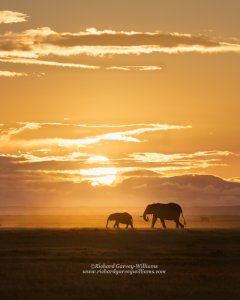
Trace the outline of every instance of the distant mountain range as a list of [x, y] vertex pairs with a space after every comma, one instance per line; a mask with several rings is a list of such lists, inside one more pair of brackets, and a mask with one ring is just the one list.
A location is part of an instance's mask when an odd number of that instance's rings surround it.
[[124, 190], [126, 193], [139, 196], [141, 198], [150, 199], [150, 201], [154, 200], [154, 202], [178, 202], [183, 206], [187, 207], [191, 206], [240, 206], [240, 183], [224, 180], [218, 177], [210, 175], [195, 175], [191, 174], [189, 175], [185, 175], [169, 177], [157, 176], [142, 176], [129, 178], [123, 181], [118, 189]]

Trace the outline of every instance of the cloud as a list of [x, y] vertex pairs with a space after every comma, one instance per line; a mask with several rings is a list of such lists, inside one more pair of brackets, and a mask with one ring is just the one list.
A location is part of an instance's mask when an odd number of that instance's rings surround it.
[[124, 54], [136, 54], [134, 55], [157, 53], [179, 53], [192, 52], [205, 53], [240, 52], [240, 43], [229, 43], [225, 41], [221, 41], [206, 36], [176, 33], [163, 33], [158, 31], [154, 32], [147, 32], [119, 31], [107, 30], [99, 31], [92, 28], [82, 32], [74, 33], [65, 32], [59, 33], [47, 27], [40, 28], [27, 30], [19, 33], [9, 32], [5, 33], [0, 36], [0, 58], [9, 60], [11, 58], [37, 59], [51, 55], [66, 57], [84, 54], [87, 55], [98, 56]]
[[104, 134], [98, 137], [102, 140], [113, 140], [118, 141], [135, 142], [140, 143], [138, 142], [142, 142], [145, 140], [141, 140], [133, 136], [149, 132], [160, 131], [171, 130], [188, 129], [192, 127], [189, 125], [185, 126], [179, 125], [157, 124], [147, 124], [145, 127], [129, 130]]
[[191, 174], [165, 177], [157, 176], [137, 176], [140, 174], [135, 174], [127, 179], [113, 186], [105, 186], [93, 187], [89, 182], [81, 180], [81, 175], [79, 170], [50, 170], [40, 171], [24, 170], [22, 165], [15, 164], [16, 158], [0, 158], [1, 167], [0, 174], [0, 203], [1, 207], [12, 206], [28, 207], [37, 206], [41, 209], [47, 207], [71, 207], [88, 206], [92, 205], [97, 206], [112, 206], [119, 205], [144, 209], [147, 204], [157, 202], [167, 203], [170, 202], [176, 202], [183, 206], [183, 208], [195, 206], [206, 206], [210, 207], [217, 206], [239, 205], [240, 183], [227, 181], [217, 177], [209, 175], [195, 175]]
[[66, 63], [62, 62], [50, 61], [35, 59], [17, 58], [7, 58], [1, 59], [0, 57], [0, 62], [10, 63], [21, 64], [39, 65], [48, 66], [62, 67], [73, 68], [85, 69], [96, 70], [101, 68], [98, 66], [89, 65], [73, 63]]
[[48, 50], [57, 51], [57, 46], [59, 51], [66, 51], [71, 49], [77, 52], [93, 55], [110, 54], [136, 54], [156, 52], [172, 53], [176, 52], [216, 52], [235, 51], [239, 52], [239, 44], [230, 44], [226, 42], [217, 40], [206, 36], [177, 33], [176, 32], [164, 33], [158, 31], [154, 32], [115, 31], [111, 30], [107, 30], [99, 31], [94, 28], [87, 29], [86, 31], [75, 33], [58, 33], [47, 27], [24, 31], [20, 36], [19, 42], [30, 41], [34, 41], [40, 43], [40, 45], [50, 45], [54, 48]]
[[[108, 30], [104, 30], [100, 31], [94, 28], [89, 28], [84, 31], [75, 33], [67, 32], [57, 32], [48, 27], [43, 27], [35, 29], [31, 29], [21, 32], [6, 32], [0, 35], [0, 62], [7, 63], [63, 67], [95, 70], [100, 69], [100, 66], [84, 64], [63, 62], [59, 62], [51, 58], [56, 57], [64, 58], [84, 55], [101, 57], [117, 55], [135, 55], [161, 53], [171, 54], [196, 52], [197, 53], [226, 53], [231, 52], [236, 53], [240, 53], [240, 45], [237, 40], [230, 44], [228, 41], [220, 40], [201, 35], [195, 35], [172, 32], [165, 33], [157, 31], [153, 32], [120, 31]], [[158, 71], [163, 67], [151, 65], [135, 66], [124, 65], [122, 66], [110, 66], [105, 68], [105, 70], [131, 71]]]
[[12, 158], [16, 160], [16, 162], [23, 163], [32, 163], [51, 162], [49, 161], [58, 162], [72, 162], [81, 161], [85, 162], [88, 157], [89, 159], [90, 155], [89, 154], [82, 152], [69, 152], [68, 154], [58, 155], [45, 155], [47, 154], [40, 156], [34, 155], [29, 152], [28, 153], [14, 154], [0, 154], [0, 158]]
[[[117, 124], [95, 125], [55, 122], [20, 122], [16, 124], [2, 125], [0, 131], [0, 140], [1, 144], [0, 157], [1, 170], [0, 177], [9, 181], [10, 177], [15, 178], [21, 177], [29, 179], [32, 175], [31, 183], [36, 184], [34, 178], [47, 182], [75, 182], [90, 181], [95, 178], [98, 171], [103, 172], [103, 165], [97, 161], [89, 165], [89, 159], [103, 154], [109, 163], [104, 166], [106, 172], [114, 172], [114, 183], [123, 187], [129, 182], [125, 179], [139, 178], [139, 183], [131, 188], [140, 190], [149, 182], [155, 182], [156, 178], [178, 174], [194, 172], [198, 173], [210, 167], [221, 167], [227, 165], [227, 162], [234, 158], [235, 154], [229, 151], [200, 151], [192, 153], [173, 153], [169, 154], [157, 152], [136, 152], [140, 149], [152, 149], [156, 147], [151, 143], [152, 133], [156, 142], [156, 133], [164, 131], [188, 129], [192, 126], [161, 124]], [[100, 178], [104, 182], [109, 182], [111, 174], [106, 173]], [[101, 150], [106, 143], [108, 147], [104, 146], [105, 152]], [[164, 185], [173, 184], [168, 182]], [[146, 138], [150, 139], [149, 143]]]
[[[51, 181], [65, 181], [78, 182], [91, 179], [86, 172], [88, 169], [99, 170], [99, 163], [96, 162], [89, 167], [86, 163], [91, 157], [96, 156], [95, 150], [106, 142], [112, 147], [120, 148], [125, 147], [131, 149], [135, 146], [128, 146], [129, 143], [134, 144], [146, 143], [146, 137], [153, 132], [158, 132], [172, 130], [177, 130], [190, 128], [192, 126], [160, 124], [123, 124], [113, 125], [109, 124], [103, 125], [94, 125], [54, 122], [56, 123], [46, 122], [18, 122], [17, 124], [1, 125], [0, 136], [1, 147], [0, 154], [0, 158], [11, 162], [11, 166], [18, 172], [13, 176], [20, 176], [19, 173], [30, 175], [36, 173], [42, 177], [46, 182]], [[118, 176], [117, 181], [132, 175], [123, 172], [136, 171], [136, 163], [125, 155], [117, 152], [117, 157], [109, 157], [109, 153], [106, 156], [109, 162], [108, 168], [114, 168], [117, 172]], [[108, 182], [113, 179], [105, 176], [101, 178], [102, 182]], [[144, 172], [152, 173], [154, 172], [149, 170]], [[113, 176], [115, 181], [116, 175]], [[138, 170], [139, 174], [142, 170]]]
[[[128, 142], [139, 143], [147, 141], [139, 138], [138, 136], [145, 133], [161, 131], [187, 129], [191, 128], [191, 126], [187, 125], [150, 124], [143, 124], [117, 125], [116, 126], [112, 125], [89, 126], [85, 124], [73, 124], [51, 123], [25, 122], [19, 123], [20, 127], [6, 129], [4, 134], [0, 135], [0, 140], [4, 140], [9, 141], [13, 135], [16, 137], [16, 135], [24, 131], [29, 129], [34, 130], [40, 129], [46, 125], [51, 127], [64, 126], [68, 127], [75, 126], [84, 128], [105, 129], [102, 133], [95, 135], [91, 135], [81, 138], [68, 138], [70, 139], [57, 137], [49, 138], [44, 133], [44, 138], [42, 137], [37, 139], [25, 140], [24, 141], [15, 139], [15, 140], [10, 142], [17, 144], [21, 143], [28, 147], [32, 147], [49, 146], [47, 145], [69, 148], [75, 146], [79, 148], [94, 144], [99, 143], [103, 141], [115, 141]], [[120, 131], [115, 129], [124, 128], [125, 126], [125, 130]], [[129, 126], [133, 127], [133, 129], [128, 129]], [[109, 133], [109, 130], [110, 128], [113, 128]]]
[[10, 11], [6, 10], [7, 11], [0, 11], [0, 24], [4, 24], [15, 23], [23, 22], [27, 21], [28, 15], [27, 15], [23, 13]]
[[233, 177], [235, 178], [231, 178], [228, 180], [232, 182], [236, 182], [240, 183], [240, 178], [238, 177]]
[[139, 71], [153, 71], [162, 70], [162, 67], [156, 66], [113, 66], [105, 68], [108, 70], [126, 71], [132, 71], [130, 70]]
[[188, 154], [184, 153], [174, 154], [166, 154], [153, 152], [141, 153], [134, 153], [129, 155], [133, 160], [141, 162], [154, 162], [152, 163], [159, 162], [173, 162], [171, 161], [185, 162], [189, 159], [200, 158], [214, 157], [221, 156], [228, 156], [232, 154], [231, 152], [227, 151], [201, 151], [197, 152]]
[[4, 141], [5, 140], [9, 141], [9, 139], [13, 136], [18, 134], [26, 130], [35, 130], [40, 128], [41, 127], [39, 123], [33, 122], [26, 122], [28, 123], [24, 123], [24, 125], [17, 128], [12, 128], [12, 127], [5, 130], [0, 136], [0, 140]]
[[[176, 174], [181, 174], [184, 170], [190, 173], [199, 172], [203, 169], [214, 166], [223, 166], [228, 158], [233, 158], [234, 154], [229, 151], [200, 151], [192, 153], [173, 153], [169, 154], [157, 152], [137, 152], [136, 149], [140, 149], [147, 144], [146, 138], [150, 139], [149, 148], [156, 147], [151, 144], [151, 134], [158, 132], [191, 128], [190, 126], [162, 124], [117, 124], [95, 125], [54, 122], [20, 122], [16, 124], [2, 124], [0, 132], [1, 145], [0, 156], [0, 205], [5, 205], [8, 198], [8, 205], [49, 205], [47, 199], [57, 205], [62, 204], [66, 206], [83, 203], [81, 199], [95, 205], [109, 205], [113, 200], [124, 205], [143, 206], [147, 203], [176, 201], [185, 206], [200, 205], [234, 205], [239, 201], [240, 189], [240, 184], [205, 175], [190, 175], [172, 176]], [[114, 152], [102, 153], [97, 153], [99, 143], [108, 143], [109, 147], [114, 146]], [[108, 164], [104, 165], [96, 161], [89, 164], [89, 159], [99, 154], [107, 156]], [[112, 186], [106, 185], [114, 181]], [[100, 186], [94, 188], [91, 184]]]
[[[176, 129], [181, 127], [183, 125], [171, 125], [166, 124], [150, 123], [141, 123], [121, 124], [106, 124], [98, 125], [82, 124], [76, 123], [56, 122], [17, 122], [17, 124], [24, 125], [31, 124], [35, 124], [39, 126], [47, 126], [45, 125], [54, 126], [60, 126], [64, 127], [66, 126], [73, 127], [90, 128], [113, 129], [123, 128], [138, 127], [153, 127], [160, 126], [165, 129], [169, 128], [169, 125], [172, 129]], [[184, 128], [191, 128], [191, 126], [187, 125], [188, 126], [184, 126]]]
[[123, 172], [122, 171], [121, 176], [129, 177], [127, 178], [132, 177], [157, 177], [163, 175], [153, 171], [146, 169], [139, 169], [137, 168], [129, 171]]
[[152, 168], [152, 170], [160, 172], [168, 171], [185, 170], [190, 170], [202, 168], [207, 168], [213, 166], [222, 166], [226, 165], [222, 160], [223, 158], [234, 155], [232, 152], [226, 151], [201, 151], [193, 153], [182, 153], [166, 154], [153, 152], [141, 153], [135, 153], [129, 154], [129, 158], [135, 162], [139, 165]]
[[15, 72], [5, 71], [1, 71], [0, 69], [0, 77], [15, 77], [28, 76], [28, 74], [24, 73]]

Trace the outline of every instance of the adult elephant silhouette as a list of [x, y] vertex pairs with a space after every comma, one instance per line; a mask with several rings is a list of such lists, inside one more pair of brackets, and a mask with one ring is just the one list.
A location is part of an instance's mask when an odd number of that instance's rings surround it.
[[129, 225], [130, 225], [133, 230], [133, 219], [131, 215], [125, 212], [123, 213], [118, 213], [110, 214], [107, 220], [106, 227], [107, 229], [108, 227], [108, 222], [111, 221], [115, 221], [114, 228], [119, 228], [119, 223], [124, 224], [126, 224], [126, 229], [127, 229]]
[[[148, 215], [152, 214], [153, 215], [152, 220], [152, 228], [154, 228], [154, 226], [158, 218], [159, 218], [161, 222], [163, 227], [166, 228], [165, 221], [166, 220], [171, 220], [175, 221], [177, 229], [179, 226], [183, 229], [186, 224], [185, 218], [184, 218], [181, 206], [175, 203], [161, 204], [163, 203], [155, 203], [147, 206], [143, 214], [143, 217], [145, 221], [149, 221]], [[184, 226], [179, 220], [181, 213], [184, 221]]]

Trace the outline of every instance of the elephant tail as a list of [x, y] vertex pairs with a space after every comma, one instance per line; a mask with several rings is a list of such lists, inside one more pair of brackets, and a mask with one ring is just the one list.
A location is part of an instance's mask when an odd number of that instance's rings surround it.
[[182, 211], [181, 212], [184, 222], [184, 226], [185, 225], [187, 224]]

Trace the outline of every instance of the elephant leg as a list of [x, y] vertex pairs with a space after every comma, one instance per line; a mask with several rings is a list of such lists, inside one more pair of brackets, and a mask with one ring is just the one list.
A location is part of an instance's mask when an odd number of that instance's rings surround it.
[[184, 226], [181, 222], [180, 224], [180, 221], [178, 222], [181, 228], [184, 228]]
[[162, 224], [163, 228], [167, 228], [166, 227], [164, 219], [160, 219]]
[[177, 220], [175, 220], [176, 226], [176, 228], [179, 228], [179, 221]]
[[154, 214], [153, 216], [152, 221], [152, 228], [154, 228], [154, 226], [157, 220], [157, 218]]
[[114, 228], [119, 228], [119, 222], [117, 220], [114, 225]]
[[130, 225], [133, 230], [133, 222], [131, 220]]
[[129, 225], [129, 224], [127, 224], [126, 227], [127, 230]]

